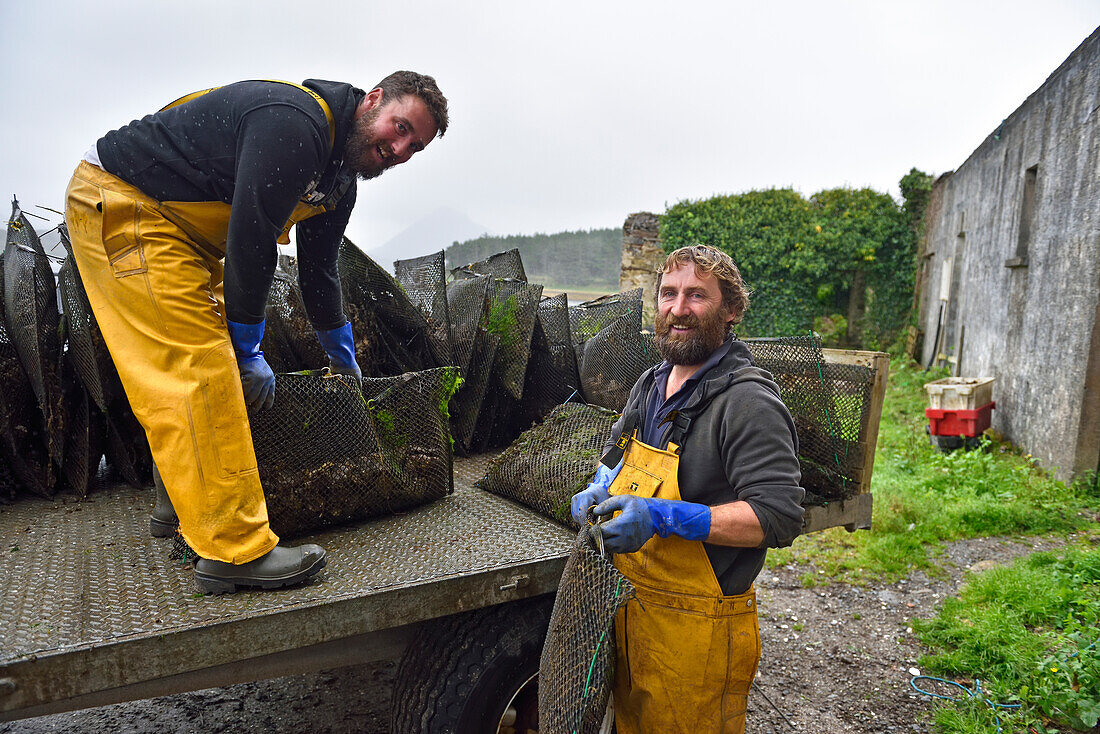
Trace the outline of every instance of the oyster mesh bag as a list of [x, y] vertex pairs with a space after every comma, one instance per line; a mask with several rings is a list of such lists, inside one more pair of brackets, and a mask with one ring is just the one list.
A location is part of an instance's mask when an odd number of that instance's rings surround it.
[[345, 238], [339, 248], [339, 267], [342, 285], [344, 309], [353, 330], [357, 360], [364, 376], [388, 376], [445, 366], [449, 360], [433, 340], [426, 319], [394, 278]]
[[270, 409], [250, 411], [250, 424], [271, 526], [279, 535], [291, 537], [330, 526], [397, 512], [444, 497], [453, 489], [451, 444], [446, 411], [459, 379], [455, 368], [442, 368], [384, 378], [365, 378], [360, 385], [345, 376], [323, 376], [318, 373], [278, 374], [275, 403]]
[[[46, 497], [52, 496], [55, 480], [54, 469], [49, 457], [42, 428], [42, 416], [36, 404], [35, 395], [7, 326], [4, 292], [4, 279], [0, 276], [0, 452], [12, 477], [12, 485], [8, 492], [9, 498], [16, 494], [15, 489]], [[0, 267], [5, 259], [4, 253], [0, 253]]]
[[575, 527], [570, 514], [570, 500], [575, 493], [584, 489], [594, 476], [599, 458], [610, 437], [613, 424], [618, 416], [615, 412], [595, 406], [576, 403], [565, 403], [554, 408], [544, 421], [522, 433], [509, 447], [491, 461], [486, 474], [475, 486], [516, 501], [557, 522]]
[[451, 321], [448, 309], [446, 282], [447, 272], [444, 251], [433, 254], [394, 262], [395, 278], [411, 300], [419, 309], [427, 322], [430, 338], [436, 345], [437, 351], [446, 358], [448, 363], [453, 363], [453, 355], [451, 328]]
[[517, 400], [523, 397], [524, 381], [529, 359], [533, 332], [542, 291], [542, 285], [531, 285], [524, 281], [516, 279], [499, 279], [493, 278], [489, 290], [489, 312], [487, 316], [487, 331], [498, 338], [498, 344], [493, 371], [494, 378], [508, 395]]
[[4, 263], [4, 298], [8, 332], [30, 381], [44, 419], [47, 445], [51, 459], [60, 466], [63, 459], [64, 435], [60, 358], [62, 353], [59, 332], [59, 316], [55, 278], [47, 257], [37, 235], [17, 203], [13, 199], [12, 214], [8, 224]]
[[621, 315], [583, 343], [576, 347], [579, 375], [583, 395], [587, 402], [620, 411], [625, 407], [631, 389], [643, 372], [661, 361], [652, 334], [640, 332], [641, 313], [640, 303], [638, 310]]
[[799, 443], [799, 461], [802, 474], [802, 486], [808, 490], [805, 505], [849, 498], [857, 490], [865, 459], [863, 427], [869, 407], [874, 376], [870, 368], [854, 365], [824, 363], [819, 340], [815, 336], [802, 336], [745, 340], [755, 364], [771, 373], [781, 389], [781, 396], [795, 422]]
[[642, 297], [642, 288], [636, 288], [631, 290], [606, 296], [574, 306], [569, 308], [569, 318], [571, 337], [573, 344], [581, 344], [622, 316], [629, 314], [637, 314], [637, 328], [641, 329]]
[[632, 599], [635, 593], [632, 586], [598, 550], [589, 530], [586, 526], [579, 532], [560, 581], [540, 661], [538, 690], [539, 730], [545, 734], [598, 734], [603, 721], [612, 688], [616, 655], [614, 620], [617, 611]]
[[103, 412], [122, 392], [120, 380], [91, 308], [74, 258], [66, 227], [62, 224], [60, 228], [61, 242], [69, 253], [59, 270], [57, 277], [63, 312], [61, 317], [63, 330], [67, 343], [66, 356], [70, 366], [82, 383], [96, 406]]
[[498, 340], [486, 330], [490, 277], [482, 274], [452, 281], [447, 288], [448, 311], [452, 320], [453, 357], [464, 378], [464, 384], [455, 399], [452, 414], [452, 423], [458, 448], [465, 453], [470, 450], [477, 421], [488, 386]]
[[104, 415], [95, 404], [72, 369], [67, 369], [64, 376], [65, 449], [64, 459], [61, 468], [61, 475], [69, 489], [82, 498], [98, 486], [99, 470], [104, 451], [106, 425]]
[[456, 280], [477, 275], [486, 275], [499, 279], [513, 279], [527, 282], [527, 278], [518, 248], [514, 248], [510, 250], [495, 254], [483, 260], [454, 268], [452, 272]]
[[275, 271], [265, 313], [266, 325], [262, 348], [266, 359], [274, 372], [290, 372], [313, 369], [320, 369], [328, 365], [328, 357], [320, 343], [306, 311], [297, 280], [297, 265], [292, 263], [293, 273]]
[[580, 395], [575, 353], [570, 341], [567, 300], [566, 293], [541, 299], [533, 333], [522, 403], [526, 426], [542, 419], [556, 406], [568, 400], [575, 394]]

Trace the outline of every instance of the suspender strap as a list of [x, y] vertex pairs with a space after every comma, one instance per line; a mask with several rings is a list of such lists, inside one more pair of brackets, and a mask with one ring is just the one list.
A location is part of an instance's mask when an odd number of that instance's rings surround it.
[[622, 460], [627, 446], [630, 440], [635, 433], [639, 422], [639, 414], [637, 410], [633, 410], [624, 417], [623, 427], [612, 448], [601, 458], [601, 462], [610, 469], [616, 468]]
[[[254, 80], [283, 84], [297, 88], [305, 92], [313, 98], [321, 108], [326, 118], [328, 125], [330, 150], [333, 146], [335, 138], [335, 123], [333, 114], [327, 102], [316, 92], [304, 86], [291, 82], [267, 79], [265, 80]], [[213, 87], [188, 94], [164, 106], [160, 111], [170, 109], [189, 102], [221, 87]]]

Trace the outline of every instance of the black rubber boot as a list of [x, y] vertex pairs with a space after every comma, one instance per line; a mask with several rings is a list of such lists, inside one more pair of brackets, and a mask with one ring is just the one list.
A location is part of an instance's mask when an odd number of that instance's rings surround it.
[[266, 589], [272, 589], [299, 584], [314, 576], [324, 568], [327, 562], [324, 549], [314, 544], [307, 544], [297, 547], [277, 546], [266, 554], [248, 563], [237, 565], [209, 559], [199, 558], [195, 564], [195, 578], [198, 588], [205, 593], [232, 593], [241, 588], [256, 587]]
[[155, 505], [150, 515], [150, 532], [153, 537], [158, 538], [170, 537], [176, 534], [178, 526], [178, 518], [164, 485], [158, 470], [154, 463], [153, 470], [153, 479], [155, 491]]

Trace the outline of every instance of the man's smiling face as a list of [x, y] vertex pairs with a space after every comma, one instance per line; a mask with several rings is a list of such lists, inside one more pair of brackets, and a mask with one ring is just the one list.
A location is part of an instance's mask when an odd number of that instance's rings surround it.
[[357, 111], [353, 130], [346, 147], [345, 160], [356, 172], [359, 177], [366, 180], [378, 177], [387, 169], [405, 162], [425, 147], [436, 136], [437, 128], [424, 102], [417, 96], [410, 94], [391, 101], [382, 101], [382, 89], [375, 89], [366, 96]]
[[657, 301], [656, 342], [661, 357], [673, 364], [693, 366], [702, 364], [712, 352], [723, 344], [727, 331], [727, 325], [735, 317], [724, 304], [718, 280], [710, 273], [699, 274], [693, 264], [678, 265], [662, 275]]

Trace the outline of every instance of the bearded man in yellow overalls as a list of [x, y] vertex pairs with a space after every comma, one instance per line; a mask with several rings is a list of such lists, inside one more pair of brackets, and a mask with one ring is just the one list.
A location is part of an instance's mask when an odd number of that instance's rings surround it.
[[751, 585], [763, 566], [766, 548], [789, 545], [801, 529], [803, 496], [794, 423], [770, 374], [752, 365], [747, 347], [730, 332], [748, 307], [748, 295], [732, 258], [716, 248], [699, 245], [673, 251], [658, 271], [656, 340], [663, 362], [642, 375], [633, 388], [592, 485], [572, 498], [572, 517], [582, 524], [590, 507], [597, 516], [614, 516], [601, 525], [605, 547], [613, 553], [615, 566], [634, 584], [638, 596], [618, 613], [615, 624], [618, 649], [613, 694], [616, 727], [619, 734], [731, 733], [744, 731], [747, 698], [760, 656], [756, 598]]
[[360, 377], [350, 325], [344, 316], [337, 260], [338, 248], [356, 198], [355, 178], [370, 179], [409, 159], [448, 127], [447, 102], [431, 77], [400, 70], [368, 92], [346, 83], [310, 79], [301, 84], [267, 80], [246, 81], [194, 93], [100, 138], [77, 168], [67, 190], [66, 219], [76, 263], [91, 305], [134, 412], [147, 435], [155, 464], [154, 480], [166, 496], [150, 520], [154, 536], [179, 532], [199, 557], [194, 579], [203, 591], [224, 592], [244, 587], [275, 588], [303, 582], [325, 566], [325, 551], [315, 544], [283, 548], [270, 527], [245, 408], [266, 409], [274, 403], [275, 378], [261, 351], [266, 305], [281, 244], [296, 223], [299, 279], [304, 305], [334, 372]]

